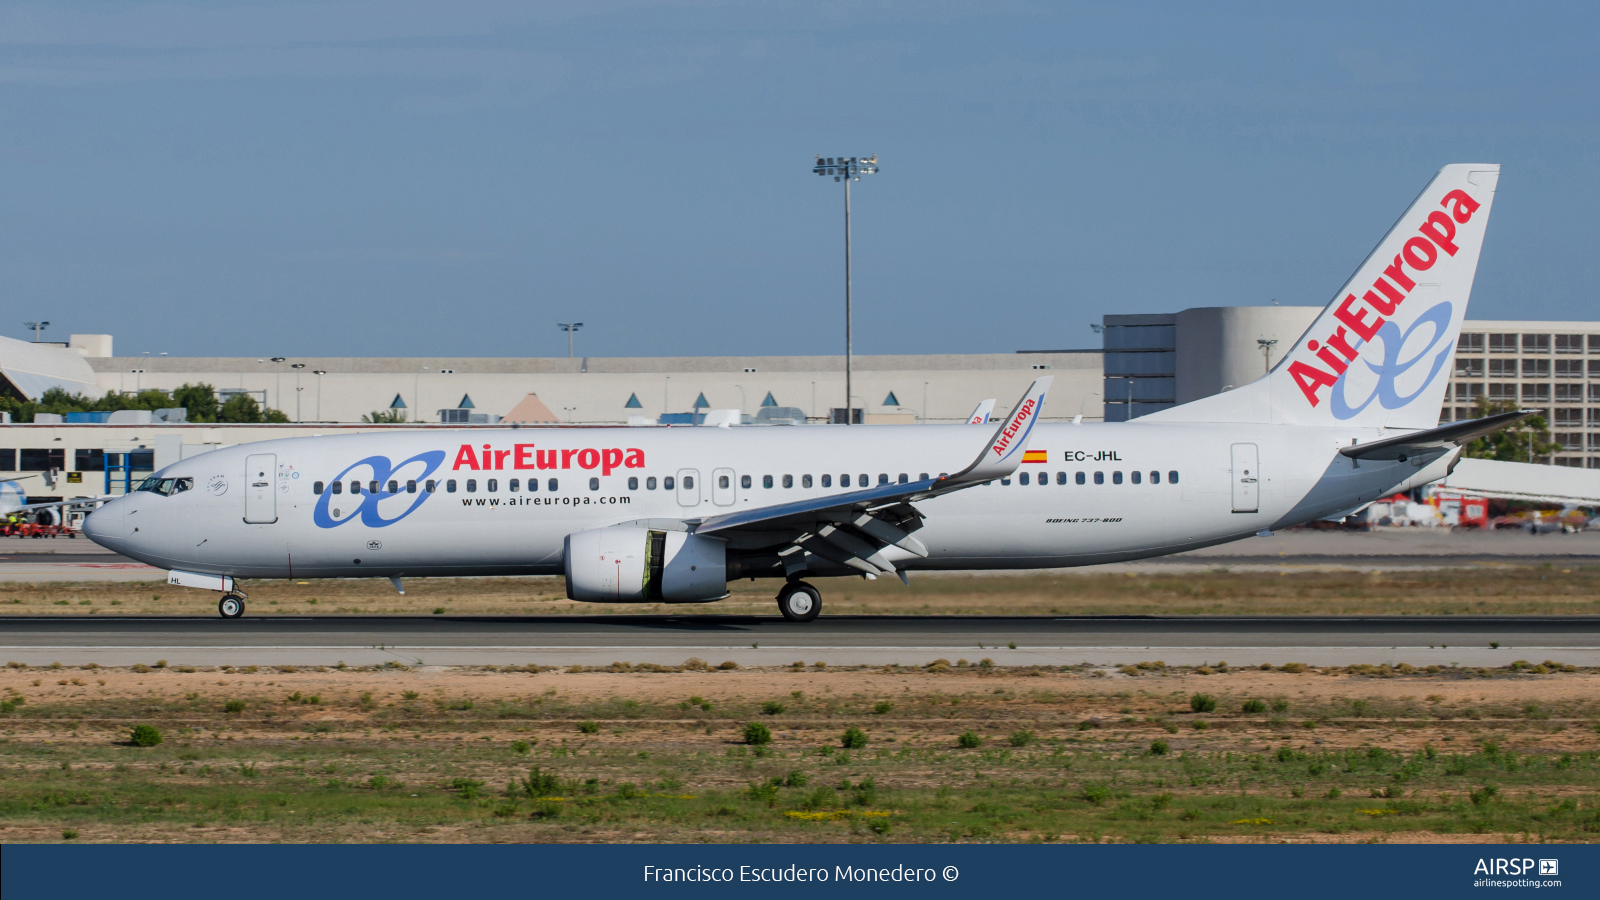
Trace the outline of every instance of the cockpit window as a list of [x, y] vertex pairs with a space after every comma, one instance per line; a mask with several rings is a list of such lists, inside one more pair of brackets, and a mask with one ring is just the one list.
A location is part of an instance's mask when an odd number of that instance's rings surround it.
[[193, 489], [194, 483], [193, 478], [164, 478], [150, 477], [142, 481], [136, 490], [156, 493], [163, 496], [167, 496]]

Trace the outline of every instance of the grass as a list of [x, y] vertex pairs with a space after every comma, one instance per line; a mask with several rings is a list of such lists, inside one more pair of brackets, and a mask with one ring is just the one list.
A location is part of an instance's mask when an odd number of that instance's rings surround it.
[[[1497, 566], [1447, 569], [1364, 572], [1282, 569], [1275, 572], [1214, 571], [1132, 575], [1088, 572], [978, 576], [917, 573], [908, 588], [893, 580], [824, 579], [822, 583], [829, 614], [1184, 615], [1353, 615], [1600, 614], [1600, 566]], [[405, 596], [370, 578], [310, 582], [264, 581], [249, 584], [251, 615], [601, 615], [613, 610], [567, 600], [559, 577], [469, 579], [409, 578]], [[156, 594], [140, 583], [84, 582], [70, 583], [9, 584], [0, 589], [0, 615], [89, 614], [97, 615], [212, 614], [215, 597], [199, 590]], [[774, 582], [730, 582], [731, 597], [716, 604], [639, 605], [627, 607], [628, 614], [774, 614]]]
[[[1600, 840], [1600, 676], [1541, 663], [1539, 667], [1401, 673], [1372, 667], [1202, 674], [1172, 666], [1127, 678], [1088, 670], [810, 671], [560, 672], [372, 669], [317, 672], [204, 668], [199, 672], [17, 668], [0, 672], [11, 710], [0, 715], [0, 816], [10, 840], [303, 841], [1061, 841], [1428, 840], [1430, 836], [1585, 842]], [[1175, 726], [1196, 719], [1190, 701], [1200, 685], [1217, 702], [1204, 732]], [[791, 692], [782, 718], [762, 717], [762, 698]], [[142, 724], [162, 733], [161, 744], [137, 748], [129, 737]], [[845, 739], [864, 715], [871, 715], [872, 742]], [[767, 743], [747, 742], [747, 725], [767, 730]], [[1274, 712], [1245, 711], [1252, 698]]]

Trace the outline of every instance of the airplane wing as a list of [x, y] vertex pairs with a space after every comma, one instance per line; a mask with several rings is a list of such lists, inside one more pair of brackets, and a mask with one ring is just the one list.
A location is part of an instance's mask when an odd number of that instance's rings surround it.
[[732, 538], [752, 549], [771, 547], [789, 573], [806, 570], [808, 555], [874, 575], [898, 571], [882, 552], [892, 545], [919, 557], [927, 557], [929, 549], [910, 533], [922, 527], [924, 516], [913, 503], [1008, 476], [1019, 466], [1052, 380], [1048, 376], [1035, 381], [970, 464], [956, 473], [902, 484], [881, 485], [869, 489], [773, 505], [706, 518], [692, 524], [694, 533]]
[[1436, 428], [1387, 439], [1342, 448], [1339, 452], [1344, 456], [1355, 459], [1403, 460], [1433, 452], [1450, 449], [1506, 427], [1537, 414], [1538, 410], [1521, 410], [1494, 415], [1479, 419], [1458, 422]]
[[980, 402], [966, 420], [967, 424], [973, 424], [977, 425], [986, 424], [990, 419], [996, 402], [995, 398], [989, 398]]

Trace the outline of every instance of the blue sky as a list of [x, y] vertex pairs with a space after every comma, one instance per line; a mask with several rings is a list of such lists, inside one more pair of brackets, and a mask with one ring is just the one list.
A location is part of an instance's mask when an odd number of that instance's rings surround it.
[[809, 173], [812, 155], [880, 155], [883, 171], [857, 185], [855, 244], [858, 353], [981, 352], [1098, 346], [1088, 324], [1106, 313], [1159, 312], [1212, 304], [1323, 304], [1441, 164], [1496, 161], [1505, 165], [1469, 317], [1596, 319], [1600, 32], [1595, 4], [1228, 4], [457, 2], [349, 1], [328, 3], [12, 3], [0, 8], [0, 281], [1, 333], [24, 338], [23, 319], [50, 319], [49, 337], [111, 331], [121, 354], [563, 356], [557, 322], [580, 320], [579, 355], [817, 354], [842, 350], [842, 188]]

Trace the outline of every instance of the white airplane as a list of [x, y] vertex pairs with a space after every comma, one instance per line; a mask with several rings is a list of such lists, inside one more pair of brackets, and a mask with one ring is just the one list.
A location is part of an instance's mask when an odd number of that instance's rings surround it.
[[966, 424], [973, 425], [985, 424], [989, 422], [996, 402], [994, 397], [981, 401], [966, 420]]
[[714, 601], [735, 578], [779, 578], [778, 607], [789, 620], [810, 621], [821, 611], [821, 594], [805, 577], [898, 575], [921, 569], [1025, 569], [1096, 564], [1192, 550], [1343, 513], [1446, 475], [1467, 441], [1526, 415], [1514, 413], [1436, 427], [1498, 179], [1497, 165], [1449, 165], [1438, 173], [1315, 322], [1269, 374], [1246, 386], [1124, 423], [1040, 423], [1050, 378], [1037, 379], [986, 441], [963, 425], [722, 428], [686, 427], [426, 431], [285, 439], [215, 451], [172, 464], [87, 517], [84, 533], [112, 550], [171, 571], [169, 583], [220, 591], [223, 617], [244, 613], [238, 579], [384, 576], [400, 588], [403, 576], [565, 575], [569, 598], [605, 603]]
[[67, 501], [58, 501], [42, 503], [29, 503], [27, 494], [20, 482], [26, 479], [39, 476], [44, 473], [35, 473], [28, 475], [0, 478], [0, 518], [4, 518], [17, 514], [33, 514], [40, 524], [53, 524], [53, 520], [59, 513], [55, 511], [71, 507], [92, 505], [106, 499], [102, 497], [83, 498]]

